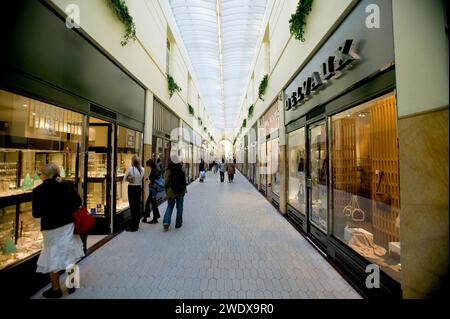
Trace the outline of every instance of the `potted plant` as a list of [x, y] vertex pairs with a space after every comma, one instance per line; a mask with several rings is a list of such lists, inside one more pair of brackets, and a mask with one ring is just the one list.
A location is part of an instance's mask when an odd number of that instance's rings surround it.
[[304, 42], [305, 40], [304, 36], [305, 32], [306, 23], [306, 19], [310, 12], [313, 4], [313, 0], [300, 0], [297, 6], [296, 12], [291, 15], [291, 19], [289, 21], [290, 29], [290, 33], [298, 40]]

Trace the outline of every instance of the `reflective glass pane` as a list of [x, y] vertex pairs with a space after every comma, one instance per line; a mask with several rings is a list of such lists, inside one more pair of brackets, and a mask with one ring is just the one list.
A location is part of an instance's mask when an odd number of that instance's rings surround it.
[[310, 147], [310, 163], [311, 185], [311, 202], [310, 221], [321, 230], [325, 232], [327, 231], [327, 176], [328, 154], [326, 144], [326, 124], [324, 123], [309, 129]]
[[400, 222], [398, 156], [397, 135], [397, 118], [395, 97], [393, 93], [353, 108], [332, 117], [332, 176], [333, 198], [333, 234], [362, 256], [379, 265], [385, 272], [400, 282]]
[[306, 183], [305, 174], [306, 162], [305, 139], [305, 127], [289, 134], [288, 139], [288, 163], [289, 167], [288, 188], [288, 203], [298, 210], [301, 214], [306, 215]]

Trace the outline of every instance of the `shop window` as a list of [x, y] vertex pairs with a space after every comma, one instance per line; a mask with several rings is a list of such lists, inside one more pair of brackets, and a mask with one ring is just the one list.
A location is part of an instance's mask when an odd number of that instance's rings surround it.
[[323, 232], [327, 232], [328, 226], [328, 217], [327, 213], [328, 201], [327, 183], [328, 175], [328, 154], [326, 140], [326, 126], [324, 122], [309, 128], [309, 133], [310, 147], [309, 151], [311, 184], [311, 192], [310, 221]]
[[264, 189], [267, 185], [266, 186], [267, 180], [267, 175], [266, 177], [267, 171], [267, 157], [266, 142], [265, 142], [261, 144], [260, 145], [260, 160], [261, 158], [260, 165], [260, 171], [261, 177], [260, 175], [261, 180], [261, 184]]
[[369, 261], [376, 264], [394, 279], [400, 282], [400, 222], [398, 156], [397, 135], [397, 118], [395, 97], [392, 93], [369, 102], [339, 114], [331, 118], [332, 136], [332, 177], [333, 199], [333, 235], [339, 239]]
[[272, 145], [272, 151], [270, 156], [272, 157], [271, 163], [272, 185], [272, 192], [278, 196], [280, 196], [280, 183], [279, 162], [279, 139], [277, 138], [271, 141]]
[[116, 198], [116, 212], [119, 213], [129, 208], [128, 196], [127, 192], [128, 188], [128, 183], [123, 180], [127, 168], [131, 166], [132, 158], [135, 155], [141, 159], [141, 165], [145, 167], [145, 160], [141, 157], [142, 143], [142, 133], [120, 126], [117, 126], [117, 162]]
[[62, 178], [71, 179], [77, 184], [81, 182], [79, 161], [82, 154], [82, 131], [83, 115], [32, 99], [0, 90], [0, 270], [40, 251], [42, 243], [42, 235], [40, 231], [40, 220], [32, 218], [31, 201], [31, 195], [33, 188], [41, 184], [38, 172], [46, 164], [52, 162], [59, 166]]
[[294, 132], [293, 132], [288, 135], [288, 163], [289, 167], [288, 188], [288, 203], [304, 215], [306, 215], [306, 180], [305, 176], [306, 162], [305, 137], [305, 128], [302, 128]]

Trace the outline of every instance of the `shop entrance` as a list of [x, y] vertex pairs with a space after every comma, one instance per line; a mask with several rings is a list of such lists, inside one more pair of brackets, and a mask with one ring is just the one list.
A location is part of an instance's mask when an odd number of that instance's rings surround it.
[[308, 156], [309, 160], [307, 180], [308, 198], [308, 213], [309, 225], [308, 229], [311, 235], [321, 243], [326, 246], [326, 241], [328, 226], [328, 192], [327, 188], [328, 176], [328, 160], [327, 137], [326, 121], [321, 121], [308, 126], [307, 142], [308, 148]]
[[96, 222], [94, 227], [90, 234], [99, 235], [110, 234], [112, 230], [112, 187], [112, 156], [113, 134], [113, 124], [90, 116], [89, 122], [88, 147], [88, 152], [85, 164], [86, 184], [84, 196], [84, 202], [91, 215], [96, 216]]

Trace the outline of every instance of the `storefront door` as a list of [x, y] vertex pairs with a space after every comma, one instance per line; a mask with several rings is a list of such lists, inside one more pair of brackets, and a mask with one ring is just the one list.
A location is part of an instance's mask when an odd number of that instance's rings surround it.
[[328, 193], [327, 189], [328, 173], [328, 159], [327, 138], [326, 121], [311, 124], [308, 128], [308, 150], [309, 164], [307, 185], [308, 187], [308, 206], [309, 210], [308, 214], [310, 227], [308, 227], [310, 234], [325, 245], [328, 227]]
[[89, 122], [88, 151], [88, 155], [86, 161], [86, 182], [84, 203], [91, 214], [96, 217], [96, 222], [91, 234], [102, 235], [111, 233], [112, 229], [111, 225], [112, 221], [111, 206], [112, 201], [111, 197], [112, 191], [111, 183], [112, 171], [112, 150], [113, 128], [112, 124], [95, 118], [91, 117]]

